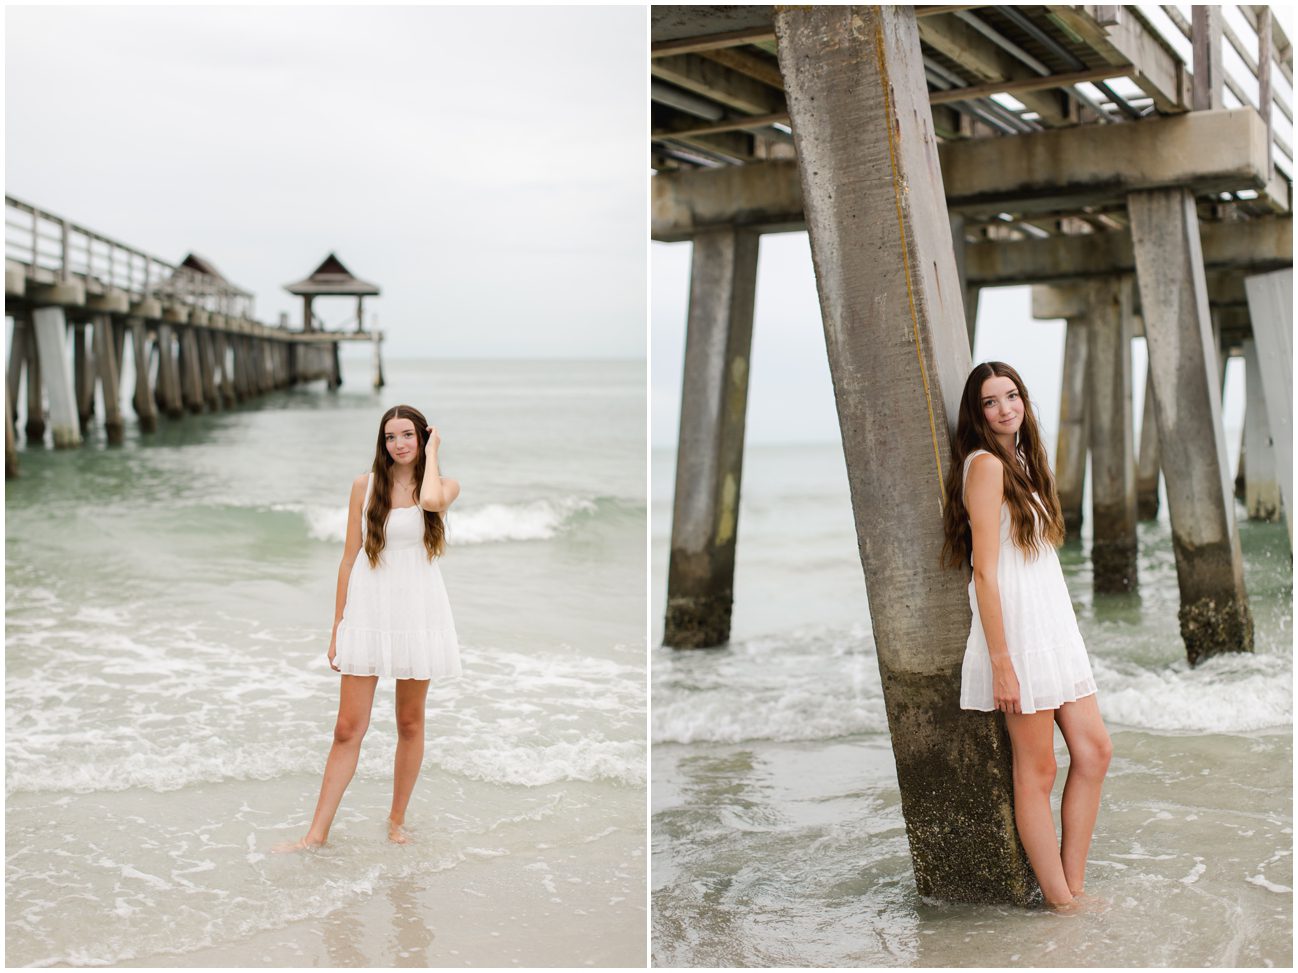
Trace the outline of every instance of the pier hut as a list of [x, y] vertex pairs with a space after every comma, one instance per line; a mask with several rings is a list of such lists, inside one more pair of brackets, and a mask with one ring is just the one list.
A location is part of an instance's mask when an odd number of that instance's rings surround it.
[[129, 335], [136, 382], [132, 402], [142, 432], [156, 431], [159, 413], [176, 420], [189, 413], [227, 409], [271, 391], [322, 377], [338, 387], [337, 344], [344, 341], [380, 342], [379, 333], [300, 332], [256, 321], [251, 293], [232, 284], [208, 261], [192, 252], [175, 265], [25, 202], [6, 195], [5, 314], [13, 323], [6, 378], [6, 476], [17, 474], [17, 422], [22, 421], [27, 447], [43, 446], [48, 417], [55, 448], [80, 446], [94, 421], [96, 391], [104, 407], [104, 428], [109, 445], [121, 444], [125, 432], [119, 378]]
[[[356, 334], [364, 333], [364, 297], [380, 295], [379, 286], [355, 277], [331, 251], [318, 267], [306, 278], [284, 286], [290, 293], [303, 297], [303, 331], [310, 332], [316, 330], [317, 319], [313, 310], [314, 298], [328, 296], [354, 296], [356, 300]], [[379, 347], [377, 340], [374, 346], [374, 369], [373, 384], [376, 389], [384, 385]], [[337, 358], [338, 345], [333, 347], [333, 360], [330, 366], [329, 387], [336, 388], [342, 383]]]
[[[1042, 285], [1037, 308], [1067, 301], [1067, 337], [1057, 475], [1072, 529], [1080, 525], [1083, 470], [1091, 459], [1095, 586], [1099, 591], [1135, 588], [1138, 501], [1165, 480], [1181, 596], [1180, 627], [1190, 663], [1220, 652], [1251, 650], [1252, 635], [1221, 420], [1221, 362], [1236, 347], [1257, 360], [1261, 395], [1251, 407], [1270, 424], [1258, 450], [1274, 442], [1278, 500], [1290, 511], [1292, 219], [1291, 46], [1266, 7], [1195, 7], [1190, 23], [1156, 10], [1092, 5], [872, 7], [814, 6], [653, 7], [652, 11], [652, 234], [659, 241], [693, 241], [693, 254], [664, 639], [678, 649], [722, 644], [729, 632], [757, 258], [762, 233], [808, 230], [903, 808], [919, 892], [951, 900], [1027, 902], [1035, 885], [1013, 828], [1009, 743], [998, 720], [958, 709], [959, 668], [970, 621], [966, 575], [937, 569], [951, 433], [971, 356], [979, 291], [989, 286]], [[1131, 339], [1141, 331], [1151, 360], [1145, 427], [1137, 443], [1131, 408]], [[1239, 54], [1248, 78], [1224, 70], [1223, 44]]]

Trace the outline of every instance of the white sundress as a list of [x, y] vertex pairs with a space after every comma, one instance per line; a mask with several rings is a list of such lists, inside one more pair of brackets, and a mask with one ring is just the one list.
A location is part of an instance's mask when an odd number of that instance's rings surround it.
[[[423, 541], [423, 510], [417, 505], [391, 509], [386, 523], [385, 542], [377, 567], [372, 568], [362, 546], [350, 572], [343, 617], [337, 629], [335, 663], [344, 675], [391, 676], [400, 679], [433, 679], [461, 675], [458, 642], [447, 594], [437, 559], [429, 560]], [[365, 514], [373, 487], [373, 472], [369, 475], [362, 513], [362, 537], [366, 533]]]
[[[1005, 635], [1011, 662], [1020, 686], [1020, 710], [1026, 714], [1053, 709], [1097, 692], [1085, 645], [1077, 625], [1071, 599], [1055, 549], [1047, 543], [1034, 556], [1026, 555], [1011, 541], [1011, 514], [1007, 503], [1001, 503], [997, 576]], [[961, 709], [994, 711], [993, 676], [989, 650], [979, 611], [973, 580], [967, 588], [973, 617], [962, 666]], [[987, 450], [978, 449], [966, 457], [963, 472], [966, 481], [972, 459]]]

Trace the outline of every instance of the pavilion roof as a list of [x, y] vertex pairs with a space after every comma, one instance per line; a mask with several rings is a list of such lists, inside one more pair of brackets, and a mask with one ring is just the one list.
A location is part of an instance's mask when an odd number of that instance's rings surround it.
[[210, 261], [193, 252], [189, 252], [186, 256], [177, 266], [176, 271], [178, 272], [183, 269], [199, 273], [211, 278], [228, 290], [244, 296], [252, 297], [251, 292], [244, 290], [233, 283], [216, 269]]
[[291, 293], [298, 295], [377, 295], [381, 292], [377, 285], [357, 278], [345, 267], [332, 251], [312, 274], [302, 280], [283, 286]]

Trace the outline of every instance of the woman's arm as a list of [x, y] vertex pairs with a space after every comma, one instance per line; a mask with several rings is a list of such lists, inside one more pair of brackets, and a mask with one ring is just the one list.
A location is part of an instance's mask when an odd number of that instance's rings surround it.
[[354, 562], [362, 547], [361, 524], [362, 509], [368, 482], [368, 474], [363, 474], [354, 480], [349, 499], [349, 508], [344, 550], [337, 581], [335, 615], [328, 656], [331, 667], [338, 669], [333, 664], [336, 651], [336, 636], [339, 624], [343, 617], [349, 578]]
[[993, 669], [994, 697], [996, 708], [1019, 713], [1019, 686], [1010, 659], [1004, 627], [997, 575], [1000, 535], [1000, 514], [1003, 497], [1003, 469], [1000, 460], [991, 454], [972, 459], [965, 489], [965, 504], [969, 515], [973, 539], [973, 577], [977, 603]]
[[440, 435], [435, 427], [429, 425], [428, 430], [429, 434], [425, 449], [425, 468], [419, 496], [419, 505], [423, 510], [444, 513], [460, 494], [460, 485], [457, 480], [440, 476], [438, 462], [438, 453], [440, 446]]

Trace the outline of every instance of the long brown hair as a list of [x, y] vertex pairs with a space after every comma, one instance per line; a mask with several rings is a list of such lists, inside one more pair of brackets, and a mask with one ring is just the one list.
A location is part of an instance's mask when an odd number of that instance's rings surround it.
[[[390, 498], [393, 481], [391, 469], [395, 464], [385, 445], [385, 425], [394, 418], [408, 419], [413, 423], [418, 443], [414, 474], [414, 484], [417, 495], [421, 487], [426, 466], [427, 420], [418, 410], [407, 405], [397, 405], [387, 410], [380, 419], [373, 465], [373, 484], [366, 515], [365, 551], [371, 567], [377, 567], [380, 554], [385, 545], [385, 530], [387, 518], [391, 508]], [[443, 553], [445, 542], [445, 524], [441, 513], [423, 510], [423, 541], [429, 560]]]
[[[1006, 363], [991, 361], [976, 365], [968, 376], [961, 399], [951, 457], [945, 483], [944, 541], [940, 563], [945, 567], [959, 567], [969, 562], [972, 548], [972, 534], [963, 497], [965, 459], [976, 450], [983, 449], [998, 457], [1002, 463], [1004, 499], [1011, 513], [1011, 541], [1026, 555], [1035, 555], [1043, 542], [1057, 548], [1064, 542], [1065, 526], [1055, 484], [1028, 391], [1016, 370]], [[1007, 377], [1015, 384], [1024, 408], [1023, 418], [1017, 437], [1016, 456], [1005, 449], [989, 427], [982, 406], [982, 384], [990, 377]], [[1034, 527], [1033, 509], [1038, 512], [1042, 523], [1039, 531]], [[1032, 497], [1033, 490], [1037, 492], [1039, 500]]]

